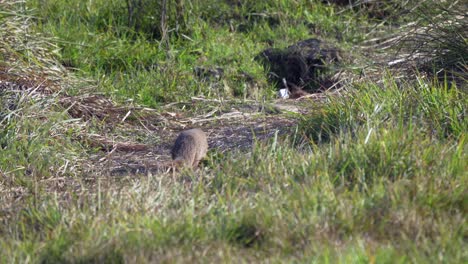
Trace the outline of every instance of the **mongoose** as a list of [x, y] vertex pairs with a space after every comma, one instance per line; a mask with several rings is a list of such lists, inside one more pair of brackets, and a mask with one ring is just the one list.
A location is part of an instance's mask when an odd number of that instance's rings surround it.
[[180, 133], [175, 142], [171, 152], [174, 163], [177, 167], [190, 167], [194, 168], [197, 167], [200, 160], [204, 158], [207, 152], [208, 148], [207, 138], [204, 132], [200, 129], [190, 129]]

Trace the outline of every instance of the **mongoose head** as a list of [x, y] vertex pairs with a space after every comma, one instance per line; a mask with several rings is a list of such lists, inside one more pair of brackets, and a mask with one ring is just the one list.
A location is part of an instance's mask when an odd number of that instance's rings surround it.
[[201, 159], [203, 159], [206, 155], [208, 148], [207, 138], [205, 133], [200, 129], [192, 129], [181, 132], [177, 138], [171, 151], [172, 157], [176, 166], [189, 167], [197, 167]]

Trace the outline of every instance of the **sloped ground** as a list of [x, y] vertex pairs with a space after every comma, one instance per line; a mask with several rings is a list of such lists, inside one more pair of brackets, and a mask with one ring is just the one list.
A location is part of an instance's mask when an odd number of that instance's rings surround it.
[[[58, 115], [62, 119], [57, 126], [54, 119], [45, 133], [58, 142], [51, 145], [60, 149], [60, 141], [67, 137], [71, 137], [72, 143], [83, 147], [86, 155], [74, 155], [56, 168], [46, 165], [45, 174], [55, 174], [40, 180], [42, 188], [47, 192], [61, 193], [67, 198], [67, 189], [79, 194], [85, 188], [95, 189], [98, 177], [117, 178], [144, 176], [147, 172], [165, 174], [167, 168], [161, 165], [170, 160], [170, 150], [174, 140], [180, 131], [193, 127], [200, 127], [207, 133], [211, 156], [226, 152], [248, 152], [256, 141], [266, 141], [276, 137], [293, 136], [300, 116], [318, 107], [316, 103], [325, 99], [325, 94], [313, 94], [297, 100], [280, 100], [269, 102], [259, 102], [252, 100], [225, 100], [194, 98], [188, 102], [175, 102], [162, 107], [158, 110], [131, 105], [116, 105], [113, 101], [98, 93], [94, 92], [93, 81], [78, 79], [54, 59], [56, 46], [52, 44], [53, 40], [29, 32], [27, 19], [11, 15], [6, 19], [1, 36], [2, 40], [1, 52], [5, 62], [0, 68], [0, 93], [4, 102], [1, 115], [3, 125], [15, 116], [21, 120], [43, 120], [47, 125], [51, 115]], [[4, 176], [6, 184], [2, 186], [2, 209], [7, 211], [20, 205], [24, 197], [31, 195], [31, 188], [15, 183], [15, 176]], [[25, 50], [35, 56], [36, 63], [27, 63], [20, 58]], [[69, 87], [80, 90], [79, 94], [68, 95]], [[22, 27], [28, 34], [18, 35], [13, 32]], [[1, 174], [8, 175], [12, 172], [5, 170]], [[23, 47], [17, 43], [27, 43]], [[18, 130], [18, 138], [23, 136]], [[25, 170], [35, 171], [33, 167]]]
[[[434, 139], [413, 128], [392, 129], [391, 112], [395, 99], [383, 100], [371, 108], [371, 112], [338, 111], [337, 114], [350, 114], [353, 123], [370, 122], [366, 135], [351, 139], [344, 138], [302, 155], [298, 149], [281, 146], [271, 152], [278, 138], [298, 136], [295, 127], [304, 115], [322, 109], [332, 95], [342, 96], [340, 89], [295, 100], [278, 100], [265, 102], [192, 98], [188, 101], [171, 103], [156, 110], [128, 104], [119, 105], [93, 90], [94, 81], [79, 79], [54, 61], [53, 49], [34, 49], [35, 45], [42, 48], [47, 38], [11, 39], [5, 27], [0, 30], [1, 42], [0, 51], [6, 60], [0, 71], [0, 93], [7, 104], [2, 104], [0, 125], [6, 125], [2, 135], [11, 149], [1, 147], [8, 152], [0, 170], [0, 235], [8, 235], [5, 248], [20, 261], [32, 257], [43, 262], [89, 261], [116, 260], [129, 262], [172, 261], [218, 260], [275, 261], [286, 258], [329, 261], [329, 256], [347, 263], [365, 260], [385, 259], [417, 262], [436, 247], [440, 258], [462, 259], [464, 254], [457, 251], [466, 244], [458, 228], [464, 223], [463, 208], [464, 187], [460, 187], [466, 142], [454, 138], [461, 132], [449, 132], [447, 138]], [[178, 132], [193, 127], [201, 127], [209, 136], [210, 153], [204, 164], [195, 172], [168, 173], [162, 164], [169, 160], [170, 149]], [[377, 80], [382, 78], [381, 65], [387, 65], [384, 53], [379, 66], [367, 68], [361, 76], [352, 75], [354, 82], [362, 77]], [[463, 119], [464, 115], [457, 102], [447, 108], [450, 122]], [[23, 60], [24, 50], [39, 50], [33, 62]], [[357, 106], [371, 97], [353, 99]], [[79, 91], [68, 95], [69, 87], [80, 87]], [[274, 143], [256, 147], [252, 146], [265, 140]], [[14, 47], [17, 42], [31, 45]]]
[[[219, 152], [242, 150], [248, 150], [253, 144], [255, 140], [264, 141], [277, 135], [281, 136], [293, 132], [292, 129], [298, 122], [291, 117], [283, 116], [279, 114], [262, 117], [262, 113], [234, 112], [234, 115], [227, 113], [221, 116], [222, 120], [203, 121], [192, 124], [193, 119], [179, 119], [176, 121], [184, 124], [172, 129], [166, 127], [156, 128], [152, 130], [147, 130], [143, 128], [132, 128], [127, 132], [136, 133], [138, 129], [141, 134], [145, 134], [152, 140], [156, 140], [157, 144], [145, 145], [145, 150], [135, 152], [131, 151], [117, 151], [108, 156], [114, 165], [111, 167], [119, 167], [123, 165], [135, 168], [148, 167], [149, 169], [153, 168], [159, 168], [158, 164], [162, 164], [169, 159], [169, 154], [173, 143], [179, 132], [185, 129], [193, 127], [198, 127], [205, 131], [208, 135], [208, 140], [210, 151]], [[111, 174], [115, 172], [115, 169], [111, 169]]]
[[[78, 179], [71, 177], [54, 177], [43, 180], [48, 191], [63, 192], [64, 188], [79, 190], [85, 182], [94, 184], [97, 177], [119, 177], [140, 175], [144, 176], [148, 173], [167, 173], [167, 166], [163, 165], [170, 160], [170, 150], [175, 139], [181, 131], [194, 127], [202, 128], [208, 135], [210, 153], [218, 153], [238, 151], [249, 151], [255, 141], [265, 141], [278, 136], [293, 136], [298, 120], [298, 114], [304, 114], [314, 107], [314, 101], [319, 101], [325, 97], [319, 94], [296, 100], [279, 100], [275, 102], [261, 104], [254, 101], [223, 101], [195, 98], [190, 102], [173, 103], [160, 108], [165, 111], [158, 111], [154, 109], [130, 106], [118, 106], [110, 100], [98, 94], [87, 94], [79, 96], [69, 96], [61, 92], [54, 94], [51, 90], [64, 91], [58, 86], [47, 86], [45, 81], [36, 81], [27, 77], [16, 79], [5, 67], [0, 73], [0, 90], [20, 98], [31, 96], [40, 100], [52, 96], [54, 102], [64, 108], [71, 117], [69, 125], [79, 131], [72, 136], [90, 151], [88, 158], [79, 160], [74, 166], [82, 166], [78, 170], [81, 175]], [[28, 194], [27, 188], [5, 189], [4, 205], [10, 204], [8, 200], [21, 200], [21, 196]], [[202, 112], [209, 108], [208, 113], [194, 116], [192, 112], [180, 110], [187, 106], [198, 109]], [[17, 106], [12, 101], [11, 110]], [[91, 128], [97, 132], [90, 132]]]
[[[33, 100], [34, 104], [44, 105], [31, 118], [44, 118], [57, 108], [66, 113], [66, 121], [59, 131], [72, 130], [71, 139], [83, 147], [87, 154], [77, 156], [53, 171], [54, 176], [39, 179], [38, 188], [47, 193], [55, 193], [60, 203], [66, 204], [78, 196], [86, 199], [97, 194], [101, 188], [108, 190], [122, 190], [132, 182], [150, 174], [159, 178], [169, 176], [167, 163], [170, 159], [170, 150], [175, 139], [181, 131], [195, 127], [203, 129], [208, 135], [209, 151], [207, 161], [200, 166], [202, 170], [219, 155], [226, 152], [249, 153], [256, 142], [263, 142], [280, 137], [302, 137], [296, 133], [296, 127], [302, 115], [319, 108], [326, 97], [334, 94], [339, 95], [339, 91], [313, 94], [297, 99], [280, 99], [269, 102], [259, 102], [251, 100], [219, 100], [194, 97], [191, 101], [170, 103], [159, 110], [131, 105], [118, 105], [108, 98], [100, 94], [91, 92], [93, 88], [86, 81], [82, 82], [71, 77], [60, 77], [70, 74], [64, 69], [59, 67], [57, 71], [48, 72], [40, 69], [17, 73], [15, 68], [3, 67], [0, 71], [0, 90], [4, 98], [11, 98], [8, 111], [22, 110], [24, 101]], [[34, 193], [30, 187], [16, 184], [8, 179], [0, 191], [2, 199], [3, 220], [7, 219], [23, 208], [25, 201]], [[83, 85], [83, 95], [68, 95], [66, 91], [69, 85]], [[65, 136], [62, 132], [56, 132], [55, 139]]]

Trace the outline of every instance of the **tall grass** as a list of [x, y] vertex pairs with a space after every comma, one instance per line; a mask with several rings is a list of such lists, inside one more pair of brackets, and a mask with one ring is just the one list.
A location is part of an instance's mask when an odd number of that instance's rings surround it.
[[[8, 194], [9, 188], [24, 188], [32, 194], [34, 189], [32, 178], [38, 180], [55, 176], [58, 171], [69, 176], [70, 172], [65, 164], [71, 161], [76, 161], [80, 147], [69, 137], [73, 132], [75, 128], [65, 111], [58, 106], [55, 92], [60, 94], [61, 84], [65, 87], [77, 83], [75, 78], [68, 76], [65, 70], [57, 64], [57, 47], [52, 43], [52, 39], [39, 32], [34, 32], [30, 26], [34, 18], [25, 10], [22, 2], [11, 1], [7, 3], [1, 3], [0, 23], [3, 25], [0, 29], [0, 94], [0, 169], [2, 180], [2, 194]], [[2, 199], [2, 207], [8, 207], [9, 203]], [[0, 198], [12, 198], [7, 195]]]
[[334, 103], [332, 107], [321, 109], [304, 122], [304, 129], [311, 139], [319, 142], [328, 140], [339, 132], [353, 135], [364, 129], [371, 135], [374, 130], [379, 129], [400, 128], [403, 134], [406, 129], [418, 128], [421, 132], [429, 136], [441, 139], [449, 137], [459, 138], [467, 131], [466, 114], [466, 94], [453, 87], [449, 87], [448, 82], [441, 83], [437, 81], [429, 83], [420, 79], [409, 84], [398, 84], [392, 78], [384, 80], [385, 86], [381, 88], [375, 84], [364, 83], [356, 85], [355, 89], [349, 92], [351, 97], [331, 98]]
[[[280, 139], [267, 144], [257, 144], [250, 153], [234, 152], [211, 157], [209, 168], [177, 178], [160, 175], [133, 178], [124, 184], [78, 191], [76, 198], [63, 202], [53, 193], [40, 193], [40, 205], [29, 207], [5, 219], [1, 229], [2, 256], [20, 261], [30, 256], [35, 261], [55, 262], [96, 261], [186, 261], [193, 259], [200, 261], [263, 261], [372, 262], [437, 262], [458, 263], [466, 260], [464, 236], [467, 168], [466, 117], [466, 95], [438, 84], [421, 82], [398, 87], [390, 78], [384, 87], [367, 84], [342, 98], [334, 98], [324, 104], [322, 110], [305, 118], [298, 132], [317, 139], [314, 124], [321, 120], [321, 129], [328, 132], [328, 140], [303, 141], [299, 146]], [[342, 114], [331, 118], [326, 115], [337, 112]], [[437, 110], [443, 104], [444, 111]]]
[[460, 88], [465, 90], [468, 82], [468, 76], [466, 73], [468, 57], [467, 53], [468, 45], [466, 40], [468, 33], [468, 21], [467, 16], [468, 8], [463, 1], [440, 2], [440, 1], [427, 0], [419, 3], [409, 15], [414, 21], [410, 22], [398, 43], [399, 48], [405, 52], [409, 52], [409, 58], [416, 63], [419, 69], [428, 73], [432, 76], [436, 76], [441, 80], [447, 80], [456, 82]]

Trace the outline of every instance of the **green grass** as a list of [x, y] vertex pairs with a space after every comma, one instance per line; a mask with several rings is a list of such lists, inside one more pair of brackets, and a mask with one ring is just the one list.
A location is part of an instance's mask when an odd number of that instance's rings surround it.
[[[195, 172], [184, 171], [179, 175], [163, 174], [116, 177], [80, 173], [81, 161], [90, 158], [95, 150], [85, 149], [78, 137], [87, 131], [112, 129], [97, 120], [76, 124], [54, 98], [20, 99], [13, 109], [0, 107], [0, 263], [70, 263], [236, 262], [389, 263], [464, 263], [468, 261], [466, 250], [467, 227], [466, 222], [468, 166], [467, 117], [468, 96], [460, 88], [421, 77], [414, 80], [397, 81], [389, 73], [378, 82], [363, 80], [355, 82], [338, 95], [329, 94], [324, 102], [309, 102], [315, 106], [309, 114], [298, 116], [301, 120], [294, 134], [256, 143], [249, 151], [234, 150], [222, 153], [212, 150], [204, 167]], [[243, 1], [244, 5], [232, 7], [225, 2], [216, 5], [214, 1], [193, 2], [195, 8], [185, 14], [188, 27], [171, 35], [169, 49], [163, 48], [145, 23], [138, 33], [126, 25], [125, 1], [31, 1], [26, 3], [37, 17], [29, 30], [51, 36], [61, 50], [42, 54], [19, 48], [13, 52], [29, 60], [14, 60], [18, 68], [53, 67], [42, 62], [42, 56], [73, 67], [75, 76], [92, 80], [97, 85], [92, 92], [105, 92], [123, 102], [130, 100], [152, 107], [201, 95], [217, 99], [264, 99], [268, 104], [275, 91], [267, 82], [265, 69], [252, 59], [266, 47], [285, 47], [298, 40], [318, 35], [337, 42], [345, 51], [364, 38], [365, 32], [358, 26], [369, 22], [351, 12], [320, 4], [316, 1]], [[220, 80], [199, 81], [192, 72], [195, 66], [224, 68], [225, 76]], [[62, 82], [71, 86], [67, 93], [81, 94], [90, 91], [60, 75]], [[258, 90], [254, 91], [243, 72], [252, 75]], [[50, 50], [45, 37], [36, 50]], [[0, 28], [0, 39], [8, 40], [8, 31]], [[16, 65], [2, 57], [1, 65]], [[188, 106], [184, 111], [198, 111], [197, 106]], [[222, 111], [235, 107], [226, 102]], [[24, 44], [31, 41], [15, 34]], [[5, 94], [0, 94], [3, 103], [9, 100]], [[0, 23], [11, 16], [0, 15]]]
[[[335, 10], [331, 7], [306, 1], [291, 2], [287, 1], [264, 1], [256, 3], [247, 0], [243, 6], [216, 1], [194, 1], [192, 10], [186, 9], [187, 24], [189, 29], [183, 36], [174, 33], [170, 35], [169, 48], [151, 37], [151, 33], [143, 29], [151, 26], [142, 24], [142, 28], [138, 33], [128, 26], [125, 1], [93, 1], [89, 2], [67, 1], [29, 1], [28, 4], [40, 18], [37, 24], [39, 30], [53, 35], [61, 40], [58, 44], [62, 50], [60, 60], [64, 64], [78, 69], [80, 74], [97, 79], [99, 83], [99, 89], [105, 91], [121, 100], [132, 99], [141, 104], [154, 107], [161, 103], [187, 99], [191, 96], [202, 95], [211, 97], [232, 96], [257, 99], [265, 95], [270, 98], [273, 93], [272, 89], [267, 83], [264, 67], [252, 59], [267, 47], [285, 47], [299, 40], [319, 35], [335, 42], [345, 39], [344, 45], [348, 46], [361, 39], [363, 35], [358, 26], [362, 21], [351, 13], [342, 13], [339, 20], [335, 16]], [[222, 67], [225, 73], [222, 79], [216, 82], [202, 82], [194, 77], [193, 68], [198, 67]], [[259, 88], [251, 93], [251, 87], [245, 88], [245, 74], [250, 75]]]
[[[62, 205], [52, 194], [42, 193], [2, 225], [2, 256], [21, 260], [28, 256], [34, 261], [56, 262], [100, 260], [115, 261], [186, 260], [196, 257], [199, 261], [230, 260], [288, 260], [355, 263], [376, 261], [380, 263], [409, 262], [426, 262], [463, 263], [467, 257], [464, 252], [466, 229], [465, 217], [466, 205], [467, 156], [465, 107], [467, 98], [465, 94], [436, 84], [399, 87], [391, 82], [383, 88], [370, 84], [342, 98], [332, 98], [320, 109], [323, 116], [341, 109], [343, 118], [322, 119], [324, 128], [343, 124], [323, 142], [303, 142], [298, 146], [286, 140], [256, 145], [251, 154], [231, 153], [215, 157], [209, 161], [209, 168], [193, 175], [191, 183], [159, 176], [134, 178], [117, 188], [101, 187], [87, 194], [79, 190], [76, 198]], [[312, 120], [305, 117], [304, 126], [298, 133], [312, 133], [306, 125]], [[439, 105], [444, 105], [444, 111], [435, 111]]]
[[415, 127], [428, 136], [433, 136], [440, 139], [450, 137], [458, 138], [467, 131], [466, 114], [466, 107], [467, 103], [466, 94], [453, 87], [449, 87], [447, 83], [429, 83], [419, 79], [410, 84], [399, 85], [392, 79], [385, 78], [383, 88], [375, 84], [369, 83], [359, 84], [344, 97], [330, 98], [330, 102], [334, 102], [333, 107], [323, 108], [303, 122], [303, 128], [312, 140], [320, 142], [329, 140], [333, 135], [344, 132], [353, 135], [363, 128], [368, 131], [369, 135], [376, 129], [388, 129], [398, 127], [403, 134]]

